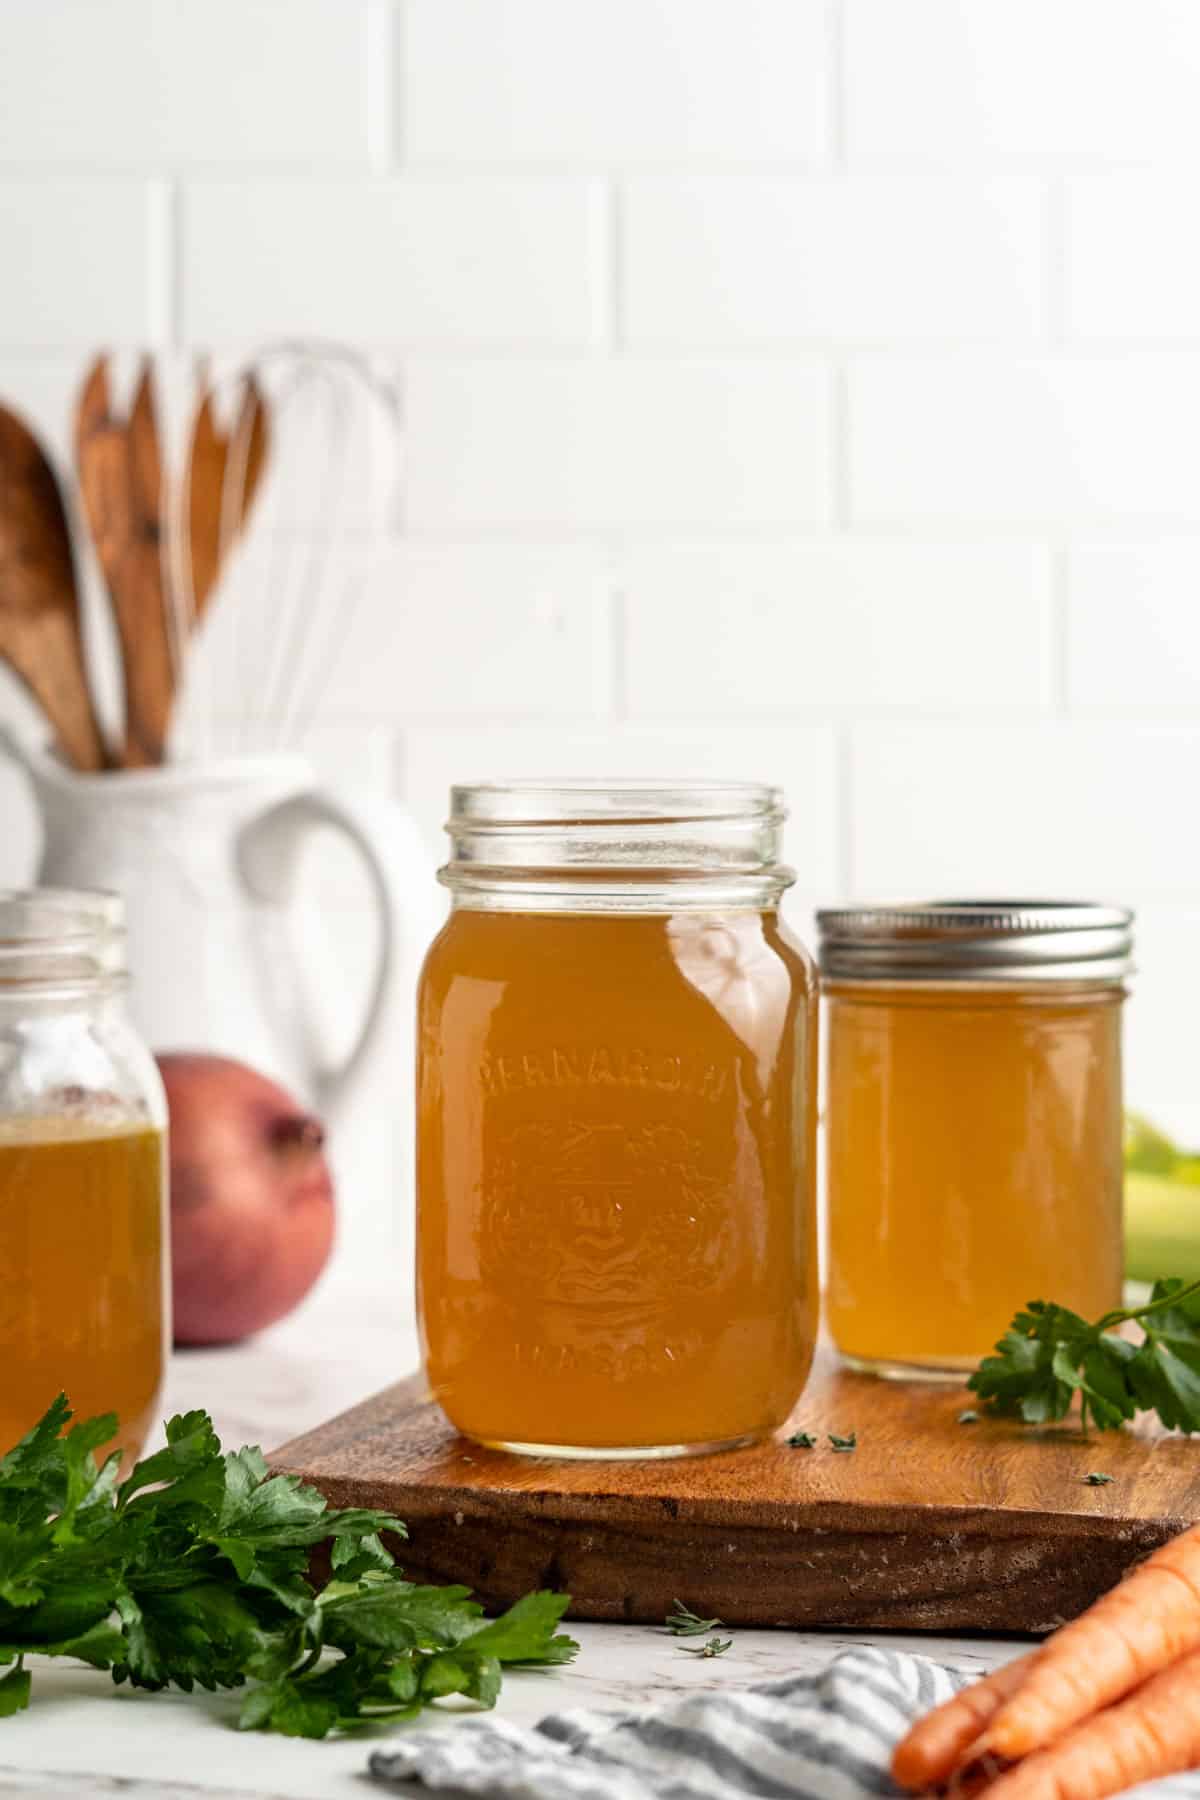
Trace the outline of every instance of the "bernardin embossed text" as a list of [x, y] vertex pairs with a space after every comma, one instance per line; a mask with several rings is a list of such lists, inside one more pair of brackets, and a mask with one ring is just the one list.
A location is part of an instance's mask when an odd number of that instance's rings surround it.
[[585, 1087], [615, 1087], [647, 1089], [716, 1101], [721, 1098], [729, 1078], [728, 1069], [687, 1056], [646, 1049], [551, 1045], [547, 1048], [498, 1053], [482, 1059], [479, 1072], [482, 1091], [491, 1096], [527, 1089], [552, 1088], [567, 1090]]

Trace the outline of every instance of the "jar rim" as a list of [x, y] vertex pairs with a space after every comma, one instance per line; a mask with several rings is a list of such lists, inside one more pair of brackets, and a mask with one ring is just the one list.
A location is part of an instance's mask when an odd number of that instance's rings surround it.
[[1073, 899], [1002, 899], [980, 898], [878, 903], [822, 909], [817, 912], [820, 968], [827, 977], [863, 980], [912, 981], [962, 978], [1001, 981], [1122, 980], [1132, 972], [1134, 910], [1122, 905]]
[[787, 815], [781, 789], [768, 784], [730, 781], [585, 777], [481, 782], [453, 785], [447, 831], [451, 841], [450, 861], [438, 874], [458, 904], [486, 910], [671, 911], [682, 906], [772, 906], [795, 876], [780, 860], [782, 826]]
[[770, 784], [686, 779], [582, 777], [553, 781], [535, 777], [457, 784], [451, 786], [451, 830], [458, 821], [520, 825], [533, 824], [564, 825], [589, 822], [654, 821], [669, 822], [704, 819], [786, 816], [781, 788]]
[[0, 991], [39, 992], [113, 985], [125, 972], [125, 910], [123, 898], [116, 892], [101, 889], [35, 888], [0, 888]]

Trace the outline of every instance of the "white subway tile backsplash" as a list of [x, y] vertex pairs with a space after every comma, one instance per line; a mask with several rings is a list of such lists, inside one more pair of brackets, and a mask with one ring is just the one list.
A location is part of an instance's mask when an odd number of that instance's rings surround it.
[[1161, 539], [1142, 544], [1080, 545], [1071, 551], [1068, 562], [1068, 699], [1073, 706], [1142, 709], [1151, 714], [1160, 709], [1194, 709], [1200, 718], [1200, 544], [1191, 539]]
[[816, 362], [618, 359], [609, 361], [511, 362], [475, 360], [411, 363], [407, 386], [409, 523], [419, 529], [543, 527], [554, 528], [736, 527], [821, 522], [830, 516], [830, 374]]
[[581, 777], [686, 780], [744, 780], [782, 785], [790, 810], [785, 842], [786, 859], [797, 867], [801, 889], [807, 894], [829, 894], [837, 882], [835, 807], [836, 756], [833, 730], [818, 726], [715, 725], [707, 729], [663, 723], [578, 726], [415, 727], [404, 731], [405, 798], [435, 850], [445, 848], [441, 832], [451, 783]]
[[321, 703], [326, 714], [404, 721], [429, 718], [498, 719], [589, 716], [603, 710], [610, 696], [612, 650], [607, 576], [603, 559], [586, 545], [402, 545], [377, 560], [365, 597], [348, 629]]
[[903, 710], [1046, 706], [1049, 699], [1050, 566], [1046, 551], [1020, 544], [963, 545], [839, 541], [821, 544], [644, 546], [628, 552], [618, 577], [626, 598], [628, 699], [633, 713], [699, 716], [824, 708]]
[[853, 762], [853, 882], [856, 895], [967, 893], [1097, 896], [1119, 900], [1131, 892], [1160, 900], [1185, 901], [1200, 889], [1200, 843], [1188, 828], [1189, 798], [1200, 778], [1200, 727], [1076, 723], [1034, 726], [864, 725], [856, 729]]
[[1192, 449], [1200, 403], [1200, 355], [1092, 355], [1008, 358], [975, 355], [899, 358], [860, 356], [849, 373], [849, 459], [852, 514], [861, 522], [1041, 523], [1056, 529], [1067, 522], [1200, 520], [1200, 485], [1193, 467]]
[[310, 762], [320, 783], [388, 797], [392, 793], [395, 779], [393, 734], [387, 725], [370, 722], [363, 708], [351, 724], [322, 718], [309, 724], [294, 745]]
[[1136, 970], [1126, 1008], [1126, 1096], [1129, 1106], [1145, 1112], [1183, 1146], [1200, 1149], [1200, 1100], [1193, 1059], [1187, 1052], [1192, 1040], [1192, 1023], [1200, 1014], [1200, 959], [1195, 952], [1200, 939], [1200, 906], [1137, 905], [1135, 928]]
[[633, 344], [887, 340], [1033, 338], [1044, 326], [1046, 281], [1044, 196], [1039, 182], [1022, 177], [987, 180], [869, 176], [843, 178], [699, 175], [633, 178], [623, 189], [621, 266], [625, 285], [623, 327]]
[[[1200, 250], [1190, 225], [1200, 129], [1200, 7], [1190, 0], [207, 0], [0, 0], [0, 401], [30, 416], [69, 482], [74, 395], [92, 349], [113, 344], [119, 398], [131, 390], [139, 346], [156, 346], [169, 464], [177, 468], [200, 347], [218, 376], [264, 339], [336, 338], [403, 383], [399, 481], [393, 415], [354, 405], [345, 458], [330, 455], [335, 409], [329, 384], [278, 385], [271, 473], [213, 611], [189, 700], [195, 747], [251, 747], [286, 729], [339, 788], [409, 794], [425, 834], [404, 926], [412, 952], [442, 901], [432, 877], [450, 780], [509, 773], [739, 775], [782, 782], [794, 811], [787, 851], [801, 872], [791, 919], [841, 891], [1107, 891], [1140, 902], [1139, 976], [1129, 1014], [1129, 1096], [1200, 1145], [1189, 1023], [1199, 1004], [1200, 863], [1187, 811], [1200, 760]], [[407, 1085], [411, 971], [396, 994], [389, 1068], [358, 1101], [339, 1155], [360, 1247], [393, 1235], [392, 1195], [408, 1182], [403, 1121], [379, 1137], [380, 1107]], [[361, 869], [324, 837], [302, 869], [301, 927], [347, 945], [349, 978], [319, 1014], [332, 1042], [352, 1024], [371, 947]], [[0, 755], [0, 884], [31, 878], [39, 834], [27, 783]], [[85, 558], [90, 643], [103, 647], [108, 605]], [[0, 669], [0, 720], [44, 734]], [[336, 541], [324, 581], [311, 555]]]
[[203, 742], [205, 717], [216, 707], [221, 741], [249, 747], [304, 729], [303, 743], [326, 773], [360, 784], [391, 786], [394, 728], [410, 720], [501, 720], [596, 717], [610, 709], [614, 654], [607, 559], [590, 545], [568, 544], [348, 544], [328, 558], [320, 584], [307, 586], [308, 546], [283, 539], [240, 561], [238, 576], [220, 593], [191, 664], [195, 676], [181, 708], [180, 729], [185, 742]]
[[402, 105], [400, 139], [405, 155], [417, 161], [498, 162], [549, 160], [678, 161], [708, 157], [736, 162], [812, 160], [821, 156], [827, 143], [827, 13], [817, 0], [583, 0], [406, 0], [400, 53]]
[[289, 334], [333, 337], [395, 345], [586, 345], [594, 335], [602, 308], [601, 197], [596, 183], [551, 177], [452, 179], [409, 177], [399, 180], [357, 183], [344, 180], [196, 182], [185, 189], [183, 212], [183, 306], [186, 335], [198, 341], [251, 341]]
[[964, 156], [1127, 159], [1142, 160], [1157, 154], [1194, 153], [1200, 138], [1200, 115], [1194, 101], [1200, 74], [1200, 11], [1188, 0], [904, 0], [846, 0], [847, 133], [851, 155], [907, 155], [951, 162]]
[[88, 168], [146, 163], [366, 165], [367, 155], [367, 0], [102, 0], [5, 0], [0, 65], [0, 162]]
[[164, 325], [156, 306], [158, 258], [166, 251], [155, 239], [156, 195], [150, 182], [135, 180], [13, 179], [0, 176], [0, 268], [4, 269], [0, 303], [0, 346], [41, 349], [109, 342], [148, 343], [159, 337]]
[[1173, 174], [1160, 169], [1153, 174], [1124, 172], [1076, 177], [1067, 183], [1065, 209], [1066, 325], [1071, 333], [1083, 339], [1200, 340], [1200, 244], [1187, 222], [1195, 201], [1195, 183], [1190, 172]]

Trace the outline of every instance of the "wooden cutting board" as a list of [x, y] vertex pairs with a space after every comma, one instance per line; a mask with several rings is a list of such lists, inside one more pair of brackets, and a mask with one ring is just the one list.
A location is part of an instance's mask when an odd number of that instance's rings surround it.
[[[405, 1519], [411, 1535], [398, 1554], [407, 1574], [419, 1581], [462, 1581], [495, 1607], [536, 1586], [568, 1590], [577, 1618], [661, 1622], [676, 1598], [729, 1624], [1046, 1632], [1080, 1611], [1144, 1554], [1200, 1516], [1200, 1445], [1153, 1430], [1088, 1436], [1062, 1426], [1039, 1431], [999, 1421], [956, 1422], [971, 1398], [963, 1389], [883, 1382], [849, 1373], [823, 1355], [789, 1429], [819, 1433], [819, 1446], [808, 1451], [776, 1443], [705, 1458], [633, 1463], [532, 1460], [488, 1451], [456, 1435], [416, 1377], [400, 1383], [274, 1453], [272, 1468], [300, 1473], [335, 1504], [383, 1507]], [[829, 1433], [858, 1435], [854, 1453], [833, 1452]], [[1111, 1486], [1085, 1485], [1090, 1469], [1112, 1474]]]

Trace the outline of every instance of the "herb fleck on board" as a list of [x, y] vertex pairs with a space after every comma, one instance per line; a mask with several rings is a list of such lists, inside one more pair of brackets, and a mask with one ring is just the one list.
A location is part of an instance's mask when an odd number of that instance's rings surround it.
[[704, 1658], [714, 1658], [725, 1654], [731, 1646], [733, 1639], [722, 1639], [713, 1634], [702, 1646], [680, 1645], [679, 1648], [687, 1653]]

